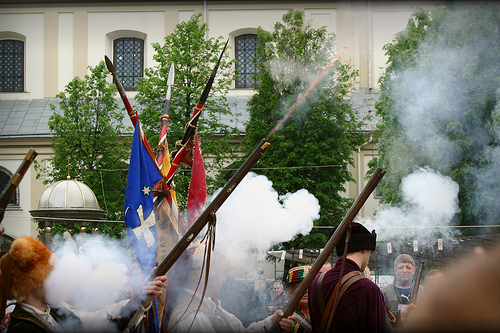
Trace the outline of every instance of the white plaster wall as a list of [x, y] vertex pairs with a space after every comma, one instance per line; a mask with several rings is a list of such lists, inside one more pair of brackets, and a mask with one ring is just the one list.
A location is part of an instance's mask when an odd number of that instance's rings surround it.
[[181, 10], [177, 13], [179, 13], [179, 22], [177, 23], [185, 22], [189, 21], [193, 14], [195, 14], [195, 11], [193, 10]]
[[58, 88], [57, 86], [58, 92], [63, 91], [65, 86], [74, 78], [74, 13], [59, 13], [58, 16]]
[[379, 78], [385, 71], [387, 59], [383, 46], [393, 41], [397, 34], [401, 32], [405, 29], [413, 11], [374, 11], [372, 15], [373, 33], [372, 62], [372, 87], [379, 87], [378, 80]]
[[220, 36], [227, 38], [229, 33], [240, 29], [261, 27], [266, 30], [272, 30], [276, 21], [282, 21], [282, 17], [288, 10], [265, 10], [208, 10], [208, 20], [207, 20], [209, 31], [209, 38], [214, 37], [216, 38]]
[[[32, 171], [33, 167], [31, 166], [27, 171], [18, 187], [19, 195], [19, 205], [22, 210], [6, 210], [1, 224], [5, 227], [5, 235], [15, 238], [22, 236], [29, 236], [36, 237], [37, 233], [36, 228], [36, 224], [31, 221], [31, 216], [29, 212], [31, 209], [31, 184], [30, 180], [32, 176]], [[15, 174], [19, 167], [23, 163], [23, 158], [18, 160], [2, 160], [1, 165], [7, 169], [13, 174]]]
[[316, 29], [323, 28], [321, 27], [326, 27], [328, 33], [337, 33], [337, 9], [307, 9], [304, 11], [306, 20], [311, 20], [312, 27]]
[[44, 15], [40, 13], [28, 13], [26, 14], [0, 14], [0, 32], [15, 32], [21, 34], [26, 37], [25, 46], [25, 93], [3, 93], [0, 95], [2, 99], [24, 99], [43, 98], [44, 84], [44, 77], [43, 73], [44, 63]]
[[157, 63], [153, 59], [154, 51], [151, 44], [158, 41], [163, 46], [165, 34], [165, 11], [157, 12], [118, 12], [88, 13], [88, 64], [93, 67], [103, 60], [105, 54], [112, 60], [112, 46], [106, 39], [106, 35], [111, 32], [122, 30], [131, 30], [140, 32], [146, 34], [144, 55], [145, 59], [144, 68], [154, 67]]

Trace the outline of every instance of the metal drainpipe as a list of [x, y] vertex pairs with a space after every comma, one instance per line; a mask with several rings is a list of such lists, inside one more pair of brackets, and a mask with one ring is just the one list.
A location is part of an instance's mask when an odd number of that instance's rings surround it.
[[358, 167], [357, 165], [358, 173], [358, 191], [358, 195], [360, 195], [362, 191], [362, 181], [361, 164], [361, 147], [359, 147], [358, 150]]
[[[207, 0], [204, 0], [204, 7], [203, 12], [204, 24], [207, 24]], [[208, 39], [208, 31], [207, 32], [205, 37], [207, 41]]]
[[369, 0], [368, 3], [368, 88], [370, 92], [372, 89], [372, 60], [371, 49], [372, 45], [371, 40], [372, 35], [371, 26], [372, 25], [371, 18], [371, 1]]

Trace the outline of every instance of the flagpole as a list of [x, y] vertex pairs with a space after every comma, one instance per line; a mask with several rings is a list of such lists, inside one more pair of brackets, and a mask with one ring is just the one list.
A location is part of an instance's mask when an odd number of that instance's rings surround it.
[[[137, 124], [139, 117], [137, 111], [133, 109], [130, 103], [123, 87], [119, 79], [118, 80], [116, 69], [110, 59], [105, 55], [105, 62], [109, 72], [113, 75], [114, 82], [121, 97], [134, 128]], [[150, 157], [156, 162], [156, 160], [148, 141], [143, 132], [142, 127], [139, 122], [139, 128], [141, 140], [143, 141]]]
[[186, 125], [185, 133], [181, 141], [179, 150], [175, 154], [171, 167], [168, 173], [166, 183], [169, 188], [173, 180], [173, 177], [179, 165], [185, 154], [185, 147], [187, 143], [194, 133], [194, 129], [195, 129], [203, 107], [207, 99], [212, 86], [223, 55], [227, 47], [229, 39], [225, 42], [225, 45], [206, 85], [198, 102], [193, 111], [193, 115], [190, 120]]

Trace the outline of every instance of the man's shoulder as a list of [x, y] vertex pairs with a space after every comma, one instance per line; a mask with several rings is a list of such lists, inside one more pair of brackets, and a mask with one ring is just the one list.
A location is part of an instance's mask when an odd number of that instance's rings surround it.
[[14, 332], [12, 333], [21, 332], [48, 332], [45, 326], [41, 321], [31, 314], [22, 308], [21, 304], [17, 304], [13, 311], [10, 315], [10, 320], [7, 332]]
[[385, 293], [389, 292], [394, 289], [394, 284], [392, 283], [388, 285], [387, 285], [382, 288], [381, 289], [382, 293]]

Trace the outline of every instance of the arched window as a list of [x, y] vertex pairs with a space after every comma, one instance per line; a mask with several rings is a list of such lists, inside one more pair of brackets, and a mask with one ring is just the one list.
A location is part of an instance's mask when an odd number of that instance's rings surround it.
[[257, 70], [256, 66], [253, 62], [253, 60], [256, 56], [258, 41], [257, 35], [253, 34], [246, 34], [235, 37], [235, 48], [236, 68], [238, 72], [238, 75], [235, 81], [235, 88], [249, 88], [253, 87], [258, 83], [252, 77]]
[[116, 69], [118, 78], [126, 91], [131, 91], [136, 90], [137, 81], [143, 77], [144, 65], [144, 40], [139, 38], [132, 38], [128, 37], [126, 38], [119, 38], [114, 40], [113, 48], [114, 52], [113, 51], [114, 58], [113, 62]]
[[24, 42], [19, 40], [5, 39], [0, 41], [0, 92], [24, 92]]
[[[4, 190], [11, 178], [13, 174], [11, 173], [6, 169], [2, 167], [0, 167], [0, 194]], [[17, 187], [15, 192], [10, 199], [9, 204], [10, 205], [20, 206], [19, 205], [19, 190]]]

